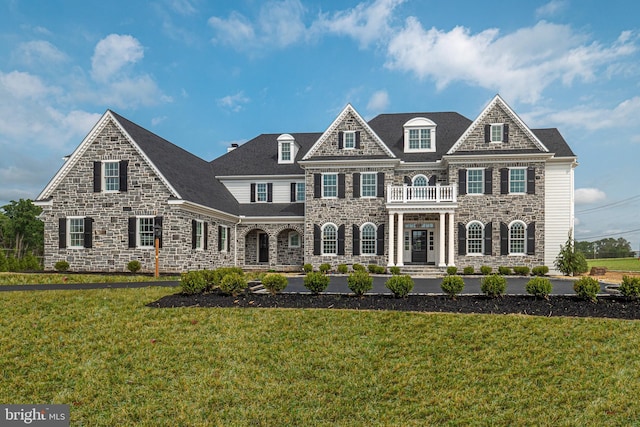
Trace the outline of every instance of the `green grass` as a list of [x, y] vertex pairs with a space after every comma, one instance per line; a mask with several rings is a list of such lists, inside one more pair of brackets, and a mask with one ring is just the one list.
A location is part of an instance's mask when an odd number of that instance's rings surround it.
[[105, 283], [128, 282], [176, 281], [179, 280], [179, 276], [162, 276], [156, 279], [152, 276], [144, 275], [111, 275], [89, 274], [42, 273], [0, 273], [0, 285], [19, 285], [42, 284], [58, 284], [67, 283], [71, 284], [84, 283]]
[[602, 259], [592, 259], [586, 260], [589, 268], [596, 266], [597, 267], [605, 267], [609, 270], [626, 271], [636, 271], [640, 272], [640, 260], [637, 258], [606, 258]]
[[0, 301], [0, 364], [1, 368], [0, 403], [66, 403], [71, 405], [71, 425], [98, 426], [129, 425], [153, 426], [320, 425], [489, 425], [504, 426], [533, 425], [639, 425], [640, 361], [640, 322], [598, 319], [557, 318], [493, 315], [468, 315], [354, 311], [262, 309], [145, 308], [144, 304], [177, 290], [173, 288], [144, 288], [77, 291], [5, 292]]

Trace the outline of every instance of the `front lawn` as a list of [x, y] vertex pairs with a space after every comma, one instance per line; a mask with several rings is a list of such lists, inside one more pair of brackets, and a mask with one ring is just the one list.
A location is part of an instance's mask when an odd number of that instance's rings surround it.
[[468, 315], [359, 311], [351, 310], [204, 308], [151, 309], [144, 305], [176, 291], [176, 287], [71, 291], [21, 292], [4, 293], [0, 302], [0, 339], [2, 375], [0, 401], [6, 403], [66, 403], [71, 405], [71, 425], [140, 425], [144, 426], [273, 425], [632, 425], [640, 422], [640, 357], [640, 321], [492, 315]]
[[138, 275], [126, 274], [120, 275], [98, 274], [80, 274], [50, 273], [0, 273], [0, 285], [19, 285], [42, 284], [60, 284], [67, 283], [71, 284], [84, 283], [110, 283], [133, 282], [173, 281], [179, 280], [179, 276], [162, 276], [158, 278], [147, 275]]
[[609, 270], [626, 271], [636, 271], [640, 272], [640, 259], [636, 258], [606, 258], [602, 259], [588, 259], [587, 262], [589, 269], [592, 267], [605, 267]]

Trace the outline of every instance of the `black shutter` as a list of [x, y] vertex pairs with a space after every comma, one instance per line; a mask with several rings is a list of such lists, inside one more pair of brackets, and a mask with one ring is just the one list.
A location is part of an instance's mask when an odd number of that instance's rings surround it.
[[360, 255], [360, 232], [359, 227], [355, 224], [353, 224], [352, 229], [353, 238], [352, 239], [352, 249], [353, 255]]
[[160, 231], [159, 242], [159, 248], [162, 248], [163, 244], [162, 233], [162, 227], [163, 217], [161, 216], [156, 216], [154, 219], [154, 231], [156, 226], [159, 227], [160, 227], [161, 233]]
[[492, 222], [489, 222], [485, 225], [484, 230], [484, 255], [492, 255]]
[[345, 198], [345, 174], [338, 174], [338, 198]]
[[295, 183], [291, 183], [290, 188], [291, 189], [290, 194], [290, 201], [292, 202], [296, 202], [296, 190], [297, 184]]
[[431, 186], [435, 186], [436, 182], [436, 175], [431, 175], [428, 181], [428, 185]]
[[321, 253], [321, 230], [319, 225], [315, 224], [314, 223], [313, 244], [313, 254], [316, 255], [320, 255]]
[[[225, 249], [228, 253], [230, 250], [230, 229], [229, 227], [225, 227], [226, 229], [226, 240]], [[234, 237], [235, 239], [235, 234]]]
[[385, 176], [386, 175], [382, 172], [378, 172], [377, 177], [377, 197], [384, 197]]
[[466, 193], [466, 180], [467, 176], [466, 174], [467, 170], [465, 169], [459, 169], [458, 172], [459, 188], [459, 192], [458, 190], [459, 195], [465, 195]]
[[361, 147], [361, 133], [360, 131], [356, 131], [355, 134], [355, 148], [358, 149]]
[[485, 179], [485, 183], [484, 194], [491, 195], [492, 193], [492, 186], [493, 168], [488, 168], [484, 170]]
[[508, 255], [509, 253], [509, 229], [506, 223], [501, 222], [500, 227], [501, 251], [501, 255]]
[[404, 184], [409, 185], [407, 186], [411, 186], [412, 182], [411, 178], [408, 176], [404, 176]]
[[136, 217], [129, 217], [128, 220], [128, 247], [131, 248], [135, 248], [136, 246], [136, 226], [137, 224]]
[[96, 192], [100, 192], [101, 190], [102, 172], [102, 163], [98, 161], [94, 161], [93, 176], [93, 191]]
[[93, 231], [92, 227], [93, 223], [93, 219], [89, 217], [85, 217], [84, 222], [84, 247], [87, 248], [92, 248], [92, 241]]
[[345, 225], [343, 224], [338, 227], [338, 234], [337, 251], [338, 251], [337, 255], [344, 255], [345, 253]]
[[509, 192], [509, 170], [506, 168], [501, 168], [500, 171], [500, 189], [501, 194], [508, 194]]
[[127, 192], [128, 190], [128, 178], [127, 180], [128, 172], [128, 165], [129, 161], [127, 160], [123, 160], [119, 162], [119, 191], [123, 192]]
[[222, 229], [223, 227], [219, 225], [218, 228], [218, 251], [222, 251], [223, 250], [222, 245]]
[[317, 173], [315, 174], [314, 175], [314, 198], [320, 198], [321, 196], [321, 187], [322, 175]]
[[536, 223], [532, 222], [528, 224], [527, 229], [527, 255], [535, 255], [535, 229]]
[[377, 233], [377, 255], [384, 255], [384, 250], [385, 232], [385, 228], [384, 224], [382, 224], [378, 226]]
[[360, 196], [360, 173], [353, 173], [353, 197], [355, 198], [359, 198]]
[[61, 249], [66, 248], [66, 225], [67, 221], [66, 218], [59, 218], [59, 248]]
[[535, 194], [535, 168], [531, 167], [530, 166], [527, 170], [527, 194]]
[[[458, 223], [458, 255], [462, 255], [460, 256], [466, 255], [466, 228], [464, 224], [462, 223]], [[443, 244], [443, 242], [440, 243]]]
[[505, 123], [503, 126], [503, 141], [504, 143], [508, 143], [509, 141], [509, 125]]
[[250, 186], [250, 202], [256, 202], [256, 185], [255, 183], [251, 183]]
[[203, 224], [203, 242], [204, 250], [207, 250], [208, 248], [208, 224], [209, 223], [205, 222]]
[[338, 147], [339, 149], [343, 149], [344, 147], [344, 133], [341, 131], [339, 131], [338, 134]]
[[491, 141], [491, 126], [492, 125], [488, 124], [484, 126], [484, 142], [486, 143], [490, 143]]
[[197, 222], [196, 220], [192, 220], [192, 249], [196, 249], [197, 245]]
[[272, 202], [273, 200], [273, 185], [272, 183], [268, 183], [267, 186], [267, 202]]

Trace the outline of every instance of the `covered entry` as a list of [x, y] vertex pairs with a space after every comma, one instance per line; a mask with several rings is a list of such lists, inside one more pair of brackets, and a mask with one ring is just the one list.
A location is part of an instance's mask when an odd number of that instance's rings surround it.
[[438, 243], [436, 239], [436, 224], [432, 223], [406, 223], [404, 233], [404, 259], [405, 263], [435, 265], [436, 261], [437, 249]]

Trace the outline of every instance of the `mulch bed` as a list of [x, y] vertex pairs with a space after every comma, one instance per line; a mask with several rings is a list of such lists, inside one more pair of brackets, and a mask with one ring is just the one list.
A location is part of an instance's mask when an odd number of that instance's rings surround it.
[[157, 301], [148, 304], [149, 307], [160, 308], [185, 307], [215, 307], [264, 308], [295, 308], [299, 309], [310, 308], [331, 309], [388, 310], [428, 312], [468, 313], [491, 314], [516, 314], [542, 316], [598, 317], [625, 319], [640, 319], [640, 299], [631, 299], [615, 296], [601, 296], [595, 303], [572, 296], [550, 296], [548, 300], [531, 296], [509, 295], [498, 298], [466, 295], [458, 296], [455, 300], [445, 296], [410, 295], [405, 298], [395, 298], [390, 295], [366, 295], [362, 297], [351, 295], [322, 294], [318, 295], [285, 293], [275, 295], [247, 293], [234, 297], [215, 292], [197, 295], [184, 295], [180, 293], [166, 296]]

